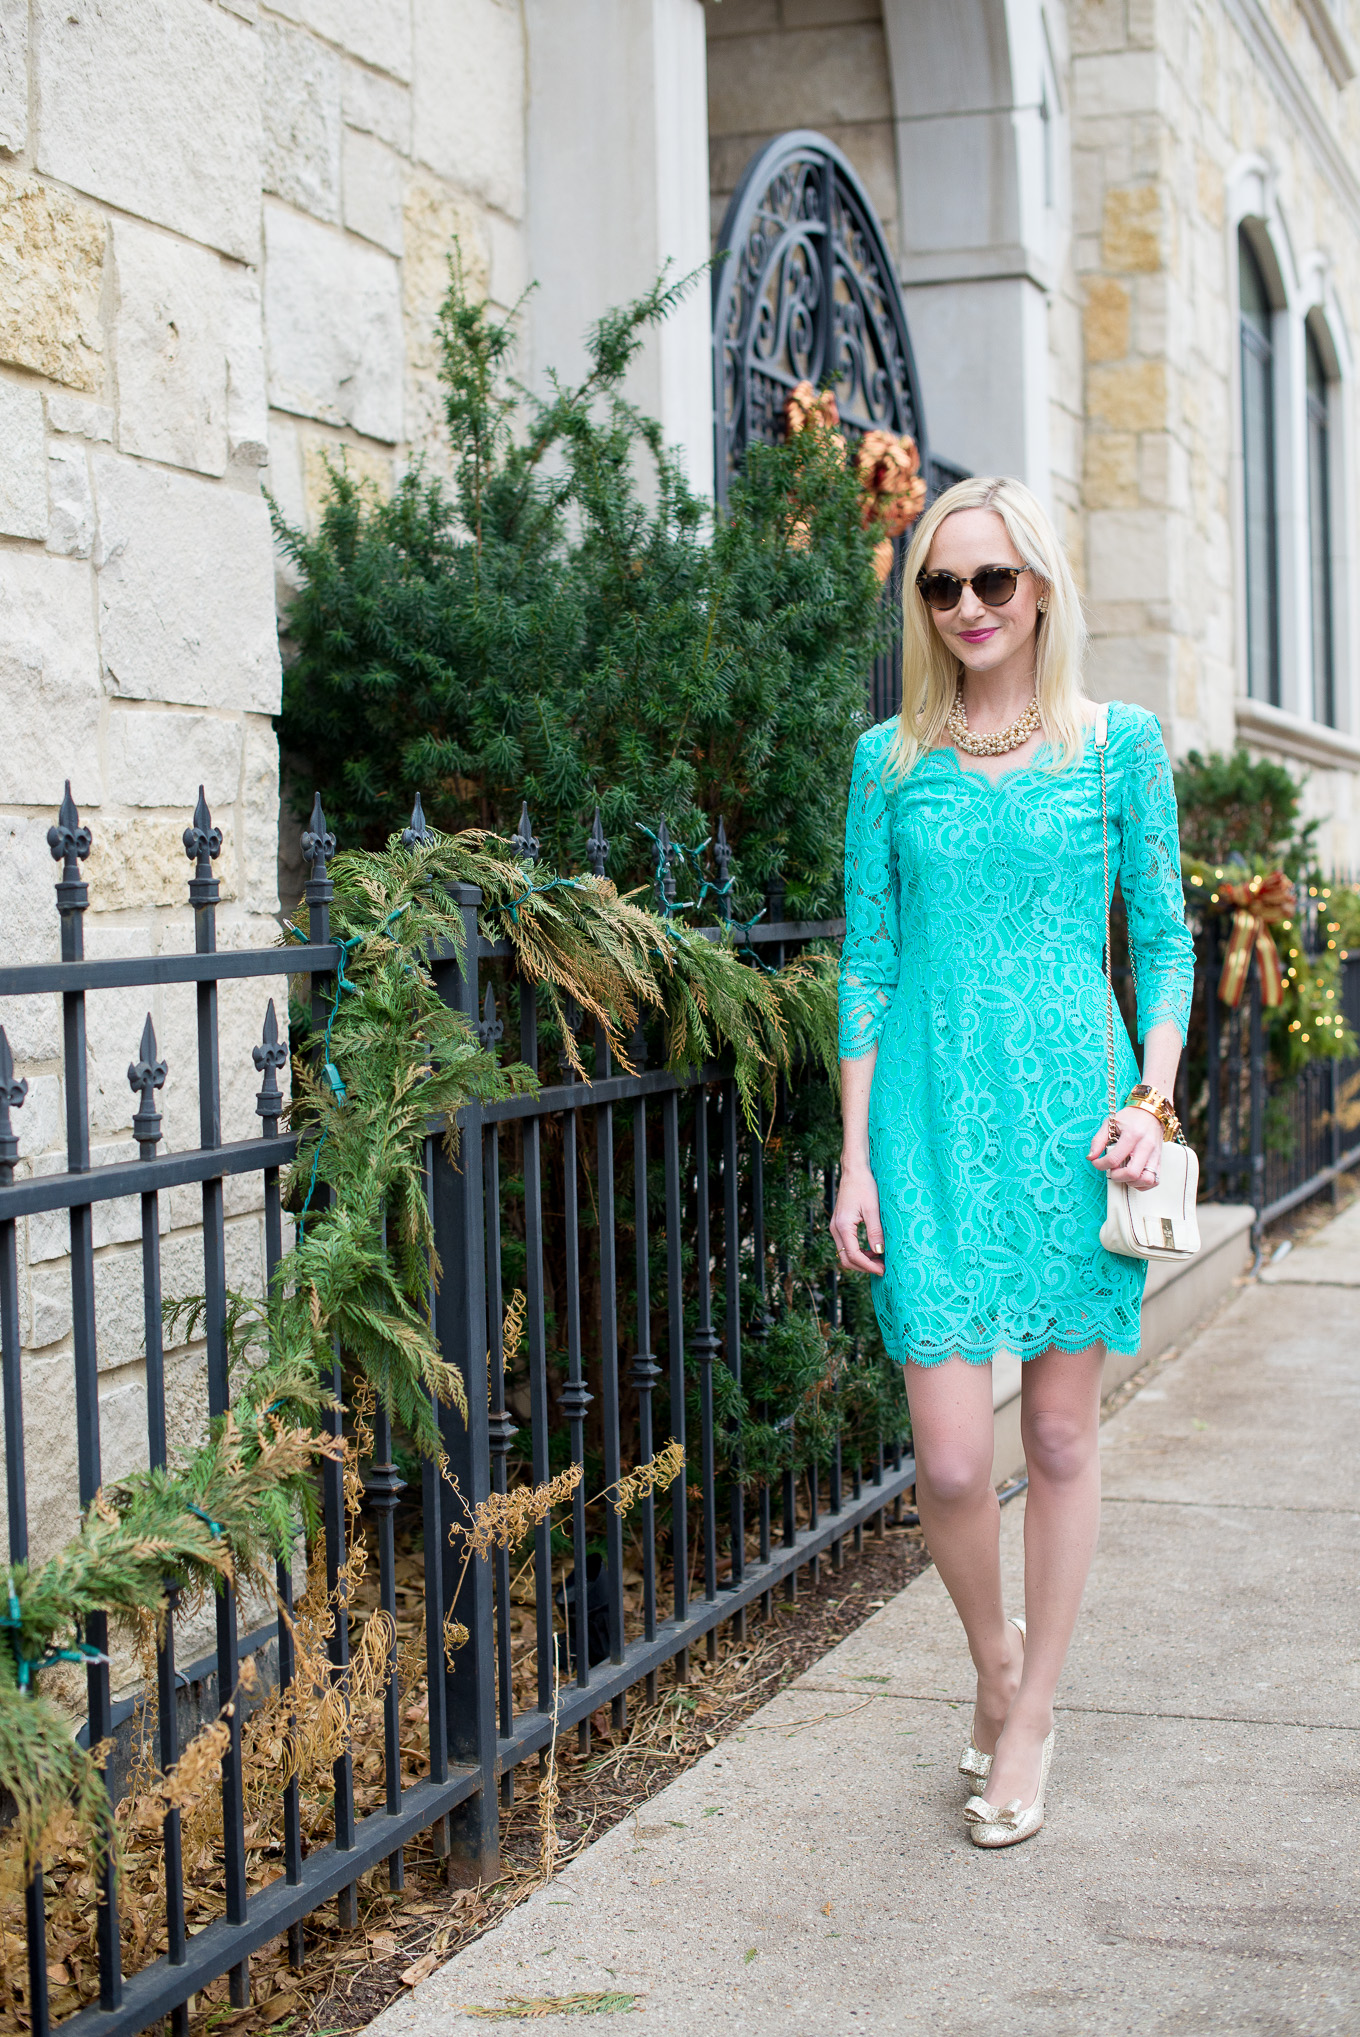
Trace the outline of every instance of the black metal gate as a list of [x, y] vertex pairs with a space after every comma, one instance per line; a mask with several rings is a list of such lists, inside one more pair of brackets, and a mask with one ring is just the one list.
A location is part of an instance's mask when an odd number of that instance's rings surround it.
[[[723, 504], [750, 442], [773, 442], [783, 434], [786, 398], [802, 380], [834, 390], [843, 430], [852, 441], [874, 428], [915, 438], [930, 500], [965, 475], [965, 470], [930, 455], [918, 379], [895, 265], [871, 201], [845, 153], [817, 132], [799, 130], [781, 135], [752, 157], [731, 199], [718, 238], [714, 276], [713, 347], [716, 497]], [[870, 681], [871, 710], [877, 721], [897, 713], [901, 703], [899, 619], [893, 645], [876, 659]], [[903, 562], [908, 540], [899, 537], [884, 597], [900, 620]]]

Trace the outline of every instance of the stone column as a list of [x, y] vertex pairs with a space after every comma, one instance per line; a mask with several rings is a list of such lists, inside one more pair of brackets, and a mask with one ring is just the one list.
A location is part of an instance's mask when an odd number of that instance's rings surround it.
[[1051, 495], [1049, 302], [1060, 272], [1066, 241], [1065, 122], [1045, 10], [1033, 0], [885, 0], [884, 13], [897, 135], [901, 272], [916, 357], [926, 395], [932, 444], [974, 472], [1016, 474], [1046, 500]]
[[[584, 334], [604, 310], [644, 293], [669, 259], [673, 279], [695, 270], [709, 258], [705, 33], [701, 0], [581, 0], [569, 9], [556, 0], [525, 0], [528, 64], [528, 270], [537, 285], [526, 312], [527, 380], [540, 389], [550, 368], [571, 382], [585, 369]], [[704, 277], [651, 338], [629, 377], [628, 397], [661, 421], [668, 442], [679, 446], [691, 486], [712, 493], [712, 403], [709, 284]]]

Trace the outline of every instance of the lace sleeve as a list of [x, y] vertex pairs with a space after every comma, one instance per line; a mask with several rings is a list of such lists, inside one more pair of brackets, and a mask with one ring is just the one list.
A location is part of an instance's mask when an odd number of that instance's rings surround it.
[[888, 802], [880, 777], [886, 746], [881, 729], [869, 731], [857, 744], [846, 822], [845, 879], [846, 930], [839, 974], [839, 1049], [842, 1059], [859, 1059], [875, 1047], [898, 980], [900, 961], [898, 906], [892, 860]]
[[1172, 770], [1159, 725], [1151, 714], [1139, 713], [1128, 744], [1123, 771], [1123, 821], [1119, 876], [1127, 913], [1131, 954], [1136, 972], [1138, 1040], [1157, 1024], [1172, 1020], [1185, 1041], [1193, 986], [1194, 948], [1185, 918], [1178, 835], [1178, 820]]

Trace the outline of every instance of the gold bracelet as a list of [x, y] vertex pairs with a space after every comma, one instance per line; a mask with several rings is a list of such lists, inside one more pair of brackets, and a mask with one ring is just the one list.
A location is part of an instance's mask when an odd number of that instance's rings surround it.
[[1173, 1104], [1150, 1084], [1141, 1082], [1132, 1089], [1123, 1108], [1138, 1108], [1154, 1116], [1162, 1127], [1164, 1142], [1174, 1141], [1180, 1129], [1180, 1122]]

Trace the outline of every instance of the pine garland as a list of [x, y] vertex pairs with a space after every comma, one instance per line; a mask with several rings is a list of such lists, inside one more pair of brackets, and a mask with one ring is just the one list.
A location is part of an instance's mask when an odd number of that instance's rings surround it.
[[[623, 1066], [629, 1037], [644, 1012], [665, 1016], [672, 1065], [687, 1069], [729, 1051], [746, 1113], [800, 1055], [835, 1069], [835, 975], [830, 957], [795, 961], [776, 973], [748, 966], [729, 939], [715, 944], [678, 919], [662, 920], [604, 880], [525, 871], [502, 839], [471, 833], [335, 859], [332, 928], [345, 953], [324, 1036], [335, 1082], [296, 1057], [292, 1111], [302, 1136], [287, 1188], [298, 1231], [263, 1302], [230, 1296], [226, 1336], [238, 1376], [232, 1409], [175, 1468], [135, 1474], [97, 1495], [71, 1542], [41, 1565], [15, 1565], [6, 1578], [8, 1648], [0, 1648], [0, 1784], [13, 1795], [26, 1868], [38, 1861], [55, 1820], [69, 1813], [102, 1859], [115, 1829], [97, 1754], [74, 1743], [66, 1714], [37, 1691], [37, 1673], [54, 1659], [87, 1657], [82, 1621], [96, 1610], [126, 1621], [165, 1618], [169, 1588], [205, 1591], [255, 1578], [292, 1549], [300, 1521], [314, 1525], [314, 1464], [344, 1447], [322, 1432], [336, 1341], [392, 1418], [427, 1453], [439, 1450], [435, 1402], [466, 1406], [460, 1375], [438, 1351], [428, 1305], [438, 1274], [422, 1169], [430, 1120], [443, 1116], [452, 1148], [459, 1109], [533, 1087], [530, 1069], [500, 1066], [435, 989], [430, 953], [465, 950], [461, 916], [447, 889], [455, 881], [481, 886], [486, 932], [509, 940], [523, 977], [541, 986], [581, 1069], [564, 1006], [569, 997], [598, 1020]], [[190, 1339], [202, 1330], [202, 1296], [167, 1305], [171, 1334]]]

